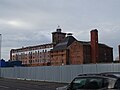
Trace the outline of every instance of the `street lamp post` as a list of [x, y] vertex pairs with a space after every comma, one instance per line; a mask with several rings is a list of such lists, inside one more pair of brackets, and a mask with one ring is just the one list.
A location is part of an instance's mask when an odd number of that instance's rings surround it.
[[2, 39], [2, 34], [0, 34], [0, 61], [1, 59], [1, 51]]

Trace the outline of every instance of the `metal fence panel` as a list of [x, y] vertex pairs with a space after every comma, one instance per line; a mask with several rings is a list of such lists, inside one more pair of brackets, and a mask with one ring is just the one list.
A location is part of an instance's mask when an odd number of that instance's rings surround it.
[[117, 64], [113, 64], [113, 71], [120, 72], [120, 63], [115, 63]]
[[45, 71], [44, 67], [37, 67], [36, 70], [37, 68], [36, 72], [37, 71], [36, 79], [41, 81], [45, 81]]
[[61, 66], [61, 82], [70, 82], [71, 78], [71, 68], [68, 64], [67, 66]]
[[90, 73], [97, 73], [97, 71], [96, 64], [86, 64], [84, 65], [83, 66], [83, 74]]
[[5, 72], [4, 68], [0, 68], [0, 76], [3, 77], [4, 77], [4, 72]]
[[75, 76], [79, 76], [78, 75], [83, 73], [83, 65], [72, 65], [71, 68], [71, 79], [70, 82]]
[[16, 79], [20, 78], [20, 67], [14, 67], [14, 73], [13, 71], [14, 75], [15, 80]]
[[20, 71], [20, 78], [22, 79], [26, 79], [27, 77], [26, 78], [27, 74], [27, 70], [26, 67], [21, 67], [19, 71]]
[[54, 81], [53, 77], [54, 79], [54, 67], [52, 66], [49, 66], [45, 67], [44, 71], [45, 69], [45, 81], [53, 82]]
[[30, 79], [31, 81], [32, 77], [32, 69], [33, 68], [29, 67], [24, 68], [26, 69], [26, 75], [25, 73], [26, 79]]
[[30, 72], [30, 76], [31, 80], [35, 80], [36, 78], [36, 69], [35, 71], [36, 67], [31, 67]]
[[58, 66], [50, 66], [34, 67], [14, 67], [0, 68], [0, 76], [6, 78], [11, 78], [18, 79], [16, 78], [25, 79], [34, 80], [41, 81], [58, 82], [62, 82], [66, 83], [67, 82], [71, 82], [72, 79], [76, 76], [80, 74], [94, 73], [111, 72], [120, 72], [120, 63], [110, 63], [108, 64], [90, 64], [78, 65], [74, 65]]
[[54, 78], [52, 79], [56, 82], [61, 82], [61, 66], [54, 66], [54, 70], [52, 71], [54, 71], [53, 76]]
[[14, 68], [5, 68], [5, 74], [4, 72], [5, 77], [10, 78], [15, 78], [14, 73], [15, 75]]
[[114, 71], [113, 67], [114, 69], [114, 64], [112, 63], [110, 64], [97, 64], [97, 68], [96, 66], [97, 70], [98, 73], [107, 72], [113, 72]]

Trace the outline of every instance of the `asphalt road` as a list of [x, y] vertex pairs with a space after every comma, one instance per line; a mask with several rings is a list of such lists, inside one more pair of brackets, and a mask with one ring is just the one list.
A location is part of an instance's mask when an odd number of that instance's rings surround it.
[[65, 86], [67, 84], [55, 83], [47, 82], [33, 81], [22, 80], [8, 79], [0, 78], [0, 90], [56, 90], [57, 87]]

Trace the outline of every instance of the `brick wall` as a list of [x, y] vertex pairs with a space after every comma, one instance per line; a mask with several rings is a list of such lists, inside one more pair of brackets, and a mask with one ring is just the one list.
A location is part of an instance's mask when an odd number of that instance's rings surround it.
[[99, 46], [99, 59], [97, 63], [106, 62], [106, 63], [111, 62], [113, 62], [113, 49], [108, 47], [104, 47], [100, 46], [102, 47]]
[[67, 56], [67, 50], [65, 49], [66, 50], [53, 51], [51, 51], [51, 65], [55, 66], [66, 65], [67, 63], [66, 64], [67, 60], [66, 62]]
[[51, 44], [45, 44], [43, 45], [35, 46], [22, 48], [18, 49], [14, 49], [13, 51], [13, 49], [10, 51], [11, 59], [9, 60], [13, 61], [18, 60], [22, 61], [22, 64], [31, 66], [40, 65], [48, 65], [46, 64], [50, 63], [50, 49], [54, 48], [53, 47], [53, 45]]
[[83, 45], [83, 62], [84, 64], [91, 63], [92, 63], [92, 61], [91, 58], [92, 60], [91, 55], [91, 46], [89, 45]]
[[75, 41], [68, 47], [69, 49], [69, 55], [70, 59], [69, 57], [70, 63], [71, 64], [83, 64], [83, 45], [79, 45], [81, 44], [77, 41]]

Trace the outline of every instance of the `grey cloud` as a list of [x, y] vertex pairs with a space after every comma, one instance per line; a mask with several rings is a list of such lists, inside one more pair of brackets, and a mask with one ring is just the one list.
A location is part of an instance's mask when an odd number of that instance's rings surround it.
[[[120, 29], [119, 25], [120, 21], [119, 19], [120, 17], [120, 11], [119, 13], [120, 4], [119, 6], [120, 0], [99, 0], [101, 1], [95, 0], [0, 0], [0, 33], [2, 33], [3, 37], [3, 41], [2, 46], [4, 50], [2, 56], [7, 59], [9, 55], [5, 54], [12, 48], [15, 48], [25, 46], [47, 43], [51, 42], [51, 32], [55, 31], [57, 27], [57, 25], [60, 25], [63, 30], [63, 32], [73, 32], [73, 35], [79, 40], [89, 40], [90, 38], [90, 30], [96, 28], [99, 30], [99, 41], [107, 44], [114, 47], [114, 52], [117, 52], [117, 47], [120, 41], [119, 42], [120, 35], [119, 37]], [[118, 53], [115, 53], [116, 57]]]

